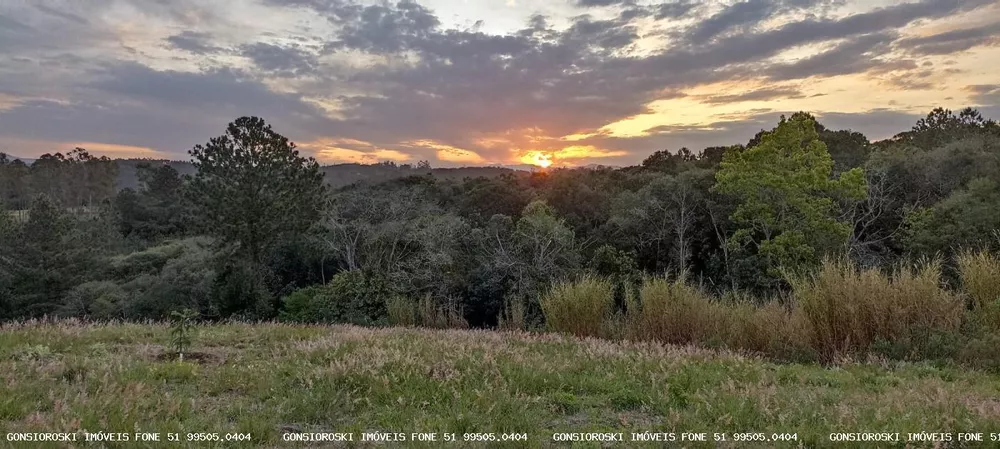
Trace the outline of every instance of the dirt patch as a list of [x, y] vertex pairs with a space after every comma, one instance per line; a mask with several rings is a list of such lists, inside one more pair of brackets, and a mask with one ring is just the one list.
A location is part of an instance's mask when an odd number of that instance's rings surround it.
[[[183, 355], [183, 361], [204, 365], [209, 364], [217, 365], [222, 364], [226, 361], [224, 358], [216, 354], [201, 352], [185, 352]], [[155, 360], [163, 362], [166, 361], [179, 361], [179, 355], [175, 352], [169, 351], [167, 352], [162, 352], [155, 356]]]

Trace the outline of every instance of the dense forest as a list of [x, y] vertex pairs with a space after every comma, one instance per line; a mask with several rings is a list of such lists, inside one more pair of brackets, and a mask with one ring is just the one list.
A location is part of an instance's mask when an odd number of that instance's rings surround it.
[[[415, 166], [378, 165], [381, 176], [337, 182], [314, 161], [300, 156], [291, 142], [256, 117], [238, 118], [223, 134], [191, 150], [191, 169], [182, 174], [172, 163], [133, 161], [129, 164], [92, 156], [83, 149], [44, 155], [29, 165], [0, 154], [0, 305], [0, 320], [67, 315], [95, 319], [161, 319], [178, 308], [191, 308], [208, 320], [231, 318], [379, 324], [397, 321], [402, 303], [433, 312], [445, 325], [496, 326], [499, 320], [531, 328], [546, 325], [543, 297], [565, 282], [603, 278], [613, 287], [616, 307], [623, 310], [632, 292], [648, 275], [677, 277], [718, 298], [738, 297], [753, 303], [787, 303], [795, 278], [818, 272], [826, 260], [889, 273], [901, 265], [938, 260], [945, 288], [959, 288], [956, 254], [967, 249], [997, 250], [1000, 212], [1000, 125], [969, 108], [956, 113], [937, 108], [907, 131], [874, 143], [858, 132], [828, 129], [806, 113], [795, 113], [739, 145], [654, 152], [638, 166], [519, 171], [499, 168], [486, 172], [432, 169], [425, 162]], [[119, 186], [122, 166], [134, 172], [135, 185]]]

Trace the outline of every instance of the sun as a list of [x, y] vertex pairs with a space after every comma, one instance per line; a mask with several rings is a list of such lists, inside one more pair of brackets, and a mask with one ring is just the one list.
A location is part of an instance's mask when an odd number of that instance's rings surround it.
[[537, 151], [532, 151], [527, 153], [520, 158], [521, 162], [538, 166], [542, 168], [547, 168], [553, 164], [552, 155]]

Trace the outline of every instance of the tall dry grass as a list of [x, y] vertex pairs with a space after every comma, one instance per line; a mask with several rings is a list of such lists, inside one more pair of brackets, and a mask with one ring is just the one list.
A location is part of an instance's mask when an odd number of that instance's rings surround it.
[[524, 302], [520, 297], [512, 296], [505, 299], [503, 309], [498, 318], [498, 329], [509, 331], [521, 331], [526, 330], [527, 326], [526, 319], [526, 308]]
[[859, 270], [851, 263], [840, 261], [825, 261], [817, 273], [807, 278], [792, 279], [792, 283], [795, 298], [811, 327], [811, 345], [824, 359], [831, 360], [846, 354], [867, 351], [877, 340], [892, 341], [904, 340], [915, 342], [926, 340], [936, 332], [948, 332], [956, 330], [961, 324], [964, 312], [963, 301], [960, 296], [945, 289], [941, 283], [941, 265], [939, 261], [931, 261], [914, 268], [898, 267], [890, 277], [877, 270]]
[[387, 312], [390, 324], [398, 326], [416, 326], [419, 322], [419, 315], [416, 301], [402, 296], [396, 296], [389, 299], [386, 304]]
[[613, 315], [614, 301], [614, 286], [609, 280], [591, 276], [586, 276], [577, 281], [557, 284], [542, 297], [540, 303], [547, 327], [552, 331], [572, 334], [578, 336], [600, 337], [604, 335]]
[[460, 307], [453, 301], [443, 304], [438, 304], [429, 294], [418, 301], [400, 296], [390, 299], [386, 304], [389, 321], [392, 325], [407, 326], [418, 326], [441, 329], [468, 329], [469, 325]]
[[673, 280], [663, 277], [651, 277], [645, 279], [636, 297], [630, 299], [627, 314], [627, 336], [634, 339], [653, 340], [674, 344], [683, 344], [708, 341], [710, 337], [717, 335], [720, 330], [725, 313], [721, 306], [713, 302], [706, 293], [688, 283], [685, 275]]
[[724, 324], [719, 336], [726, 347], [764, 354], [781, 359], [798, 360], [815, 360], [814, 351], [810, 344], [811, 324], [801, 309], [793, 305], [789, 307], [772, 300], [761, 305], [744, 300], [725, 304]]
[[991, 331], [1000, 330], [1000, 258], [987, 252], [978, 252], [966, 251], [959, 254], [957, 259], [963, 291], [967, 294], [971, 301], [972, 309], [970, 313], [972, 319], [985, 326]]

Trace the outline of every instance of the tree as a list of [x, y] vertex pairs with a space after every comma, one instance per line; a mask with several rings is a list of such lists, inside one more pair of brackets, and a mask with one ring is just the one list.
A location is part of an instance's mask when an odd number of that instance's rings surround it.
[[736, 148], [726, 153], [717, 174], [715, 190], [735, 197], [741, 202], [730, 216], [739, 227], [732, 239], [738, 243], [749, 244], [767, 260], [772, 276], [777, 268], [799, 269], [815, 265], [823, 254], [843, 248], [850, 233], [850, 224], [838, 221], [837, 200], [844, 198], [863, 198], [866, 193], [862, 169], [849, 170], [836, 179], [831, 178], [833, 162], [825, 144], [819, 139], [815, 122], [808, 114], [796, 113], [789, 120], [783, 117], [776, 128], [761, 135], [758, 144], [743, 151]]
[[692, 244], [696, 224], [700, 217], [707, 188], [706, 182], [711, 179], [711, 171], [692, 168], [675, 176], [667, 174], [659, 175], [636, 192], [623, 192], [616, 201], [613, 215], [608, 221], [608, 230], [614, 234], [622, 236], [641, 253], [648, 254], [651, 261], [649, 268], [660, 271], [670, 264], [678, 273], [687, 270], [693, 253]]
[[970, 181], [965, 189], [956, 190], [949, 197], [929, 208], [916, 209], [907, 215], [904, 236], [907, 249], [916, 254], [933, 254], [939, 252], [950, 253], [963, 247], [979, 246], [994, 240], [1000, 227], [1000, 216], [997, 212], [997, 206], [1000, 202], [1000, 185], [993, 180], [985, 178], [977, 178]]
[[146, 163], [140, 163], [135, 169], [140, 186], [138, 192], [128, 188], [122, 190], [115, 199], [115, 205], [119, 229], [123, 235], [135, 234], [144, 239], [182, 235], [186, 231], [189, 221], [188, 212], [183, 195], [183, 180], [175, 169], [168, 164], [164, 164], [154, 167]]
[[196, 145], [190, 153], [194, 165], [198, 171], [191, 183], [191, 198], [204, 220], [205, 229], [225, 243], [235, 244], [238, 250], [256, 265], [260, 265], [266, 254], [282, 236], [290, 234], [303, 234], [320, 219], [326, 197], [326, 190], [318, 164], [314, 159], [301, 157], [292, 142], [276, 132], [262, 119], [255, 117], [241, 117], [228, 125], [226, 134], [212, 139], [205, 145]]
[[15, 314], [23, 316], [39, 316], [53, 312], [60, 306], [65, 292], [76, 284], [75, 273], [70, 260], [73, 248], [81, 246], [83, 242], [70, 238], [72, 221], [65, 211], [46, 195], [42, 194], [35, 198], [29, 211], [28, 219], [17, 234], [12, 257], [14, 263], [12, 277], [12, 285], [14, 292]]
[[898, 134], [886, 143], [900, 143], [913, 146], [926, 151], [939, 147], [949, 142], [977, 134], [990, 134], [995, 136], [1000, 135], [1000, 126], [995, 121], [986, 119], [976, 110], [972, 108], [964, 108], [957, 116], [950, 110], [938, 107], [931, 111], [926, 117], [919, 120], [911, 130]]

